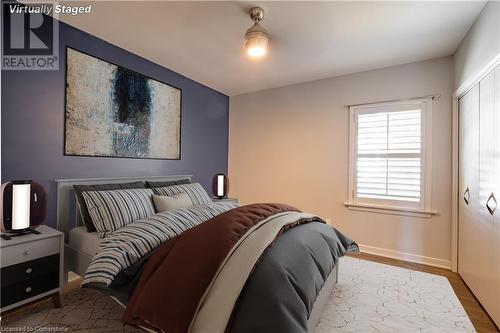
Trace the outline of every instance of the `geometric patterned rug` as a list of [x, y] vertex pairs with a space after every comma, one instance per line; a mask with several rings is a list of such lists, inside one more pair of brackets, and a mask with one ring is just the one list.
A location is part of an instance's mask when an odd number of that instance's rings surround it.
[[[445, 333], [476, 332], [449, 283], [445, 277], [343, 256], [339, 269], [339, 281], [334, 289], [314, 333], [353, 332], [368, 333], [372, 332], [395, 333], [417, 332], [422, 333]], [[8, 314], [2, 318], [0, 331], [23, 332], [144, 332], [138, 329], [122, 325], [121, 318], [124, 309], [108, 296], [96, 290], [78, 288], [78, 284], [73, 283], [75, 287], [64, 295], [62, 301], [63, 308], [53, 308], [51, 300], [47, 300]]]
[[106, 332], [145, 332], [130, 326], [124, 326], [121, 321], [124, 309], [110, 297], [99, 291], [87, 288], [83, 289], [77, 287], [62, 297], [62, 308], [54, 308], [50, 299], [8, 314], [2, 318], [1, 327], [1, 332], [91, 332], [99, 333]]
[[372, 332], [395, 333], [411, 332], [428, 333], [445, 333], [476, 332], [472, 324], [446, 277], [412, 270], [349, 257], [342, 257], [339, 269], [339, 281], [333, 291], [316, 328], [316, 333], [345, 332], [359, 332], [368, 333]]

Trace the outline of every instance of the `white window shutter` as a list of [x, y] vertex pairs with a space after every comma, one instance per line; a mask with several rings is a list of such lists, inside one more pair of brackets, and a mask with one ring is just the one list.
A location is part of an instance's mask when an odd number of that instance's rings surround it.
[[357, 198], [380, 199], [420, 203], [422, 196], [422, 110], [414, 106], [410, 108], [394, 111], [360, 112], [356, 114], [356, 143], [355, 190]]

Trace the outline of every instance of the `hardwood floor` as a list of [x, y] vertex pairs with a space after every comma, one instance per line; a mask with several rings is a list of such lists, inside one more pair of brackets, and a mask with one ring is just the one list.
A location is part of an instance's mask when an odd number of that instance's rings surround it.
[[499, 332], [496, 326], [478, 301], [458, 274], [446, 269], [420, 264], [408, 262], [400, 260], [363, 253], [359, 253], [361, 254], [349, 255], [355, 258], [396, 266], [443, 276], [447, 278], [478, 333], [488, 333]]

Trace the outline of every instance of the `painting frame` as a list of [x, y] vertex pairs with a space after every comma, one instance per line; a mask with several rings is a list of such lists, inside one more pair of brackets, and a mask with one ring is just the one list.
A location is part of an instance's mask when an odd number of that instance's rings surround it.
[[[64, 94], [63, 145], [63, 156], [82, 157], [92, 157], [103, 158], [124, 159], [153, 160], [182, 160], [182, 136], [183, 92], [182, 88], [155, 78], [138, 71], [136, 71], [95, 55], [89, 53], [70, 46], [65, 46], [65, 61], [64, 84], [65, 85]], [[68, 70], [68, 50], [72, 50], [104, 62], [110, 65], [115, 66], [121, 70], [140, 75], [146, 79], [168, 86], [179, 91], [179, 106], [178, 133], [179, 131], [178, 140], [178, 153], [176, 158], [161, 157], [121, 156], [97, 154], [85, 154], [67, 153], [67, 134], [68, 128], [67, 124], [68, 118]]]

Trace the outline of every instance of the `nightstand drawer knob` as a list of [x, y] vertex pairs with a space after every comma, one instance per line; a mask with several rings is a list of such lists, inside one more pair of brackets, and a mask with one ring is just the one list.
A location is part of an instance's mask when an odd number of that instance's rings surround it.
[[30, 255], [34, 252], [31, 250], [26, 250], [23, 254], [26, 256]]
[[33, 271], [32, 268], [27, 268], [25, 272], [27, 273], [25, 274], [29, 274]]
[[27, 293], [31, 292], [32, 288], [31, 287], [27, 287], [25, 290], [26, 294]]

